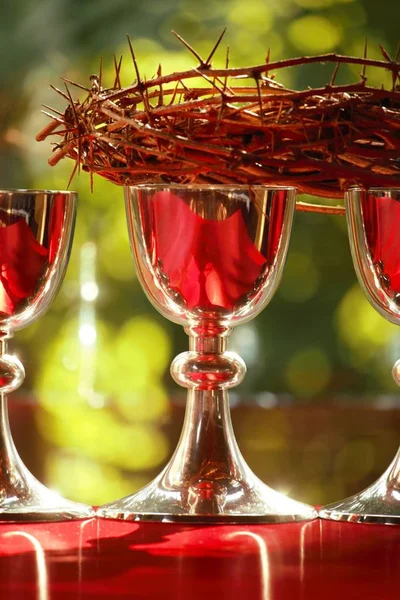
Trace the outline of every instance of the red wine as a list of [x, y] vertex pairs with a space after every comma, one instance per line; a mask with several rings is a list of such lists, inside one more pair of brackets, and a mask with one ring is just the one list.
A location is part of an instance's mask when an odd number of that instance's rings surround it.
[[251, 198], [249, 192], [233, 191], [229, 193], [211, 189], [203, 192], [185, 190], [159, 191], [150, 196], [143, 195], [140, 202], [147, 249], [161, 286], [173, 299], [184, 303], [187, 308], [203, 311], [223, 309], [230, 311], [238, 307], [258, 291], [274, 262], [282, 234], [286, 201], [286, 192], [263, 192], [260, 198]]
[[385, 196], [383, 192], [370, 192], [364, 194], [362, 198], [362, 210], [367, 242], [371, 258], [382, 286], [390, 296], [396, 297], [398, 293], [400, 298], [400, 193], [392, 192], [390, 197]]

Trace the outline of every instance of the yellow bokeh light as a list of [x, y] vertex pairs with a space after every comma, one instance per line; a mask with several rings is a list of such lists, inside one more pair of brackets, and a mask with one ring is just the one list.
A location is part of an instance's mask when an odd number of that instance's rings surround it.
[[148, 478], [143, 475], [127, 476], [121, 473], [119, 469], [109, 466], [99, 464], [86, 458], [67, 454], [63, 451], [55, 450], [46, 457], [46, 468], [48, 485], [73, 500], [90, 504], [102, 504], [113, 500], [117, 497], [123, 497], [139, 489], [148, 483]]
[[122, 190], [117, 189], [114, 201], [114, 210], [111, 215], [107, 215], [107, 225], [103, 234], [98, 240], [98, 249], [99, 267], [102, 272], [112, 279], [119, 281], [131, 281], [136, 277], [134, 266], [133, 258], [130, 251], [127, 226], [124, 207]]
[[315, 347], [308, 347], [295, 354], [289, 362], [285, 371], [285, 380], [290, 391], [297, 396], [302, 397], [310, 397], [320, 393], [328, 386], [331, 376], [331, 365], [328, 358], [321, 348]]
[[[269, 452], [282, 452], [287, 446], [287, 442], [290, 438], [292, 433], [290, 423], [285, 414], [273, 411], [246, 411], [242, 416], [240, 421], [235, 428], [239, 437], [246, 441], [247, 451], [263, 453], [264, 459]], [[251, 432], [251, 437], [248, 433]]]
[[385, 320], [369, 303], [366, 299], [360, 286], [356, 283], [346, 292], [337, 309], [336, 318], [339, 334], [341, 338], [347, 345], [352, 350], [352, 354], [349, 358], [357, 365], [361, 365], [367, 361], [376, 353], [377, 349], [385, 347], [396, 332], [396, 326]]
[[[272, 61], [281, 59], [284, 48], [284, 43], [281, 35], [275, 31], [270, 31], [264, 35], [254, 35], [251, 29], [238, 29], [235, 34], [234, 39], [233, 46], [230, 52], [231, 62], [238, 66], [248, 66], [256, 62], [260, 64], [264, 62], [269, 50], [271, 62]], [[289, 85], [293, 82], [290, 70], [282, 70], [277, 73], [277, 80], [285, 85]], [[243, 79], [235, 79], [235, 85], [247, 85], [249, 80]], [[240, 53], [236, 50], [240, 47]]]
[[285, 267], [284, 277], [282, 283], [279, 288], [279, 295], [288, 301], [295, 302], [305, 302], [314, 296], [318, 289], [320, 280], [318, 271], [315, 266], [312, 258], [310, 255], [298, 252], [290, 252]]
[[355, 2], [355, 0], [295, 0], [295, 3], [299, 6], [306, 9], [322, 9], [330, 7], [335, 4], [338, 4]]
[[334, 462], [334, 468], [336, 472], [342, 480], [351, 482], [360, 480], [367, 476], [373, 469], [375, 462], [375, 449], [372, 441], [359, 439], [348, 441], [343, 448], [339, 450]]
[[114, 401], [122, 417], [129, 421], [138, 422], [156, 422], [161, 420], [169, 411], [169, 400], [168, 395], [164, 388], [157, 382], [152, 383], [151, 380], [143, 389], [123, 392], [115, 396]]
[[335, 0], [295, 0], [296, 4], [303, 8], [311, 9], [315, 9], [324, 8], [331, 6], [335, 3]]
[[162, 374], [171, 357], [171, 342], [165, 329], [153, 317], [141, 315], [128, 320], [123, 326], [119, 332], [116, 342], [115, 352], [123, 365], [135, 369], [135, 365], [129, 358], [130, 351], [134, 346], [148, 361], [148, 367], [153, 374]]
[[227, 21], [236, 25], [240, 25], [242, 29], [247, 29], [251, 31], [253, 35], [256, 33], [263, 33], [269, 30], [273, 23], [273, 17], [267, 3], [259, 0], [247, 0], [245, 3], [241, 0], [234, 0], [227, 12]]
[[290, 23], [288, 27], [288, 37], [292, 44], [301, 52], [314, 53], [328, 52], [334, 50], [338, 45], [342, 38], [342, 32], [340, 26], [333, 21], [323, 16], [317, 15], [308, 15], [299, 18]]
[[136, 423], [132, 424], [127, 424], [117, 419], [114, 413], [107, 409], [94, 410], [88, 406], [68, 406], [64, 399], [64, 403], [58, 403], [59, 412], [58, 419], [46, 411], [41, 411], [38, 417], [38, 426], [43, 437], [57, 446], [68, 448], [73, 453], [116, 467], [127, 470], [138, 471], [156, 468], [165, 460], [168, 453], [168, 443], [161, 431], [152, 425]]
[[[85, 470], [86, 466], [94, 476], [93, 485], [81, 481], [79, 488], [85, 500], [97, 503], [105, 501], [98, 481], [105, 467], [128, 472], [139, 472], [160, 467], [167, 457], [169, 449], [166, 437], [155, 424], [160, 421], [169, 409], [168, 397], [160, 380], [170, 360], [170, 342], [161, 324], [149, 315], [131, 318], [118, 332], [110, 325], [97, 319], [93, 325], [96, 336], [95, 345], [88, 347], [79, 339], [80, 323], [77, 319], [66, 321], [60, 329], [58, 337], [44, 350], [42, 366], [38, 374], [36, 387], [40, 403], [46, 409], [39, 412], [37, 423], [42, 436], [55, 447], [68, 449], [76, 459], [74, 467]], [[48, 480], [64, 494], [69, 495], [69, 489], [62, 476], [62, 460], [59, 466], [55, 456]], [[121, 486], [126, 477], [120, 473], [115, 484], [112, 479], [109, 483], [109, 495], [116, 497], [122, 495]], [[97, 461], [98, 471], [93, 467]]]

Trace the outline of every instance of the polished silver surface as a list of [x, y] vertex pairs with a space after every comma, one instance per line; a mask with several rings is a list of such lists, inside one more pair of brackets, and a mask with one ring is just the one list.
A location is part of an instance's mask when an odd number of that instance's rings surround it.
[[7, 353], [7, 343], [14, 331], [32, 323], [43, 314], [55, 296], [63, 279], [68, 262], [72, 241], [76, 209], [76, 194], [68, 192], [33, 190], [0, 190], [0, 488], [0, 521], [50, 521], [88, 517], [94, 514], [90, 507], [65, 500], [39, 483], [22, 463], [13, 442], [9, 425], [6, 394], [16, 390], [24, 379], [24, 367], [18, 359]]
[[[390, 322], [400, 325], [400, 240], [400, 189], [375, 188], [368, 190], [357, 189], [348, 190], [345, 198], [347, 219], [351, 251], [357, 276], [366, 296], [375, 309]], [[363, 491], [341, 501], [330, 504], [319, 510], [320, 517], [340, 521], [346, 521], [362, 523], [400, 524], [400, 451], [398, 451], [392, 463], [385, 473], [373, 484]], [[398, 361], [393, 368], [393, 377], [400, 386], [400, 365]]]
[[317, 515], [313, 508], [290, 499], [265, 485], [250, 470], [239, 451], [232, 428], [227, 390], [239, 384], [245, 375], [245, 364], [239, 356], [227, 350], [228, 337], [233, 326], [250, 320], [263, 309], [274, 294], [280, 279], [287, 252], [295, 205], [295, 191], [291, 188], [208, 186], [139, 186], [126, 189], [126, 208], [131, 245], [140, 281], [151, 302], [165, 317], [184, 326], [189, 338], [189, 350], [176, 357], [171, 366], [171, 375], [178, 384], [188, 389], [187, 409], [180, 441], [169, 463], [157, 478], [137, 493], [103, 506], [98, 511], [98, 516], [130, 520], [209, 522], [282, 522], [312, 519]]

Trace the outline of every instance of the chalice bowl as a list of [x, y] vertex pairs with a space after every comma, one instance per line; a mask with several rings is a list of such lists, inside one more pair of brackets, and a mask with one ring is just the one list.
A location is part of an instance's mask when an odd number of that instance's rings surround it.
[[245, 462], [236, 443], [231, 422], [227, 390], [242, 382], [246, 368], [240, 357], [226, 349], [232, 327], [252, 319], [270, 300], [280, 280], [287, 252], [296, 199], [294, 189], [257, 186], [193, 185], [160, 185], [127, 186], [125, 194], [129, 236], [139, 278], [149, 299], [164, 317], [184, 326], [189, 338], [189, 351], [178, 355], [172, 363], [171, 372], [173, 379], [188, 390], [185, 419], [179, 443], [169, 463], [158, 477], [137, 493], [101, 507], [97, 514], [103, 517], [133, 520], [215, 522], [279, 522], [313, 519], [316, 515], [313, 508], [292, 500], [268, 487], [253, 474]]
[[[369, 189], [353, 188], [346, 193], [346, 212], [352, 257], [358, 278], [368, 300], [378, 312], [392, 323], [400, 325], [400, 189], [373, 188]], [[392, 463], [383, 475], [367, 489], [344, 500], [325, 506], [320, 512], [321, 517], [335, 520], [366, 523], [400, 524], [400, 449]], [[396, 383], [400, 386], [400, 361], [396, 361], [392, 372]]]
[[93, 514], [92, 509], [82, 504], [75, 503], [64, 499], [38, 482], [25, 466], [18, 454], [11, 436], [7, 407], [7, 394], [17, 389], [23, 381], [25, 373], [23, 365], [16, 357], [7, 353], [7, 342], [16, 330], [30, 324], [44, 313], [55, 296], [64, 276], [70, 253], [76, 212], [76, 196], [73, 192], [17, 190], [0, 190], [0, 408], [0, 520], [17, 521], [41, 521], [86, 518]]

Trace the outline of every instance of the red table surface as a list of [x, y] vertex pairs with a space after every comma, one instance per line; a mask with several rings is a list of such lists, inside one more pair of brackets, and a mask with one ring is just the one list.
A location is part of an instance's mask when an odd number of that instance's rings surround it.
[[92, 519], [87, 521], [44, 524], [0, 524], [0, 600], [25, 600], [129, 598], [142, 599], [222, 599], [299, 600], [330, 599], [394, 600], [400, 597], [400, 527], [315, 521], [301, 524], [257, 525], [219, 525], [205, 526], [145, 523], [141, 524]]

